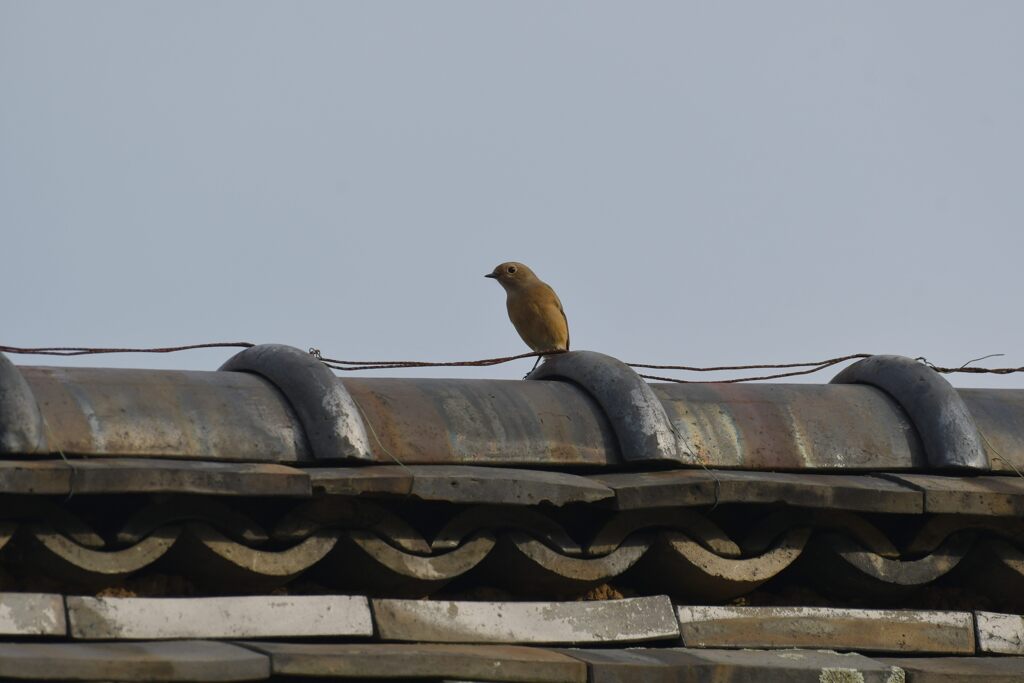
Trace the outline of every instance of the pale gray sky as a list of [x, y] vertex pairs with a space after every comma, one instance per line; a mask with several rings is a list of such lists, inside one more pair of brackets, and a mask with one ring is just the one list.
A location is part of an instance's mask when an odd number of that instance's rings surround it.
[[[470, 359], [525, 351], [505, 315], [503, 291], [481, 276], [501, 260], [524, 260], [559, 292], [568, 314], [574, 347], [599, 350], [630, 361], [706, 364], [808, 360], [861, 351], [921, 355], [946, 366], [997, 351], [1009, 355], [986, 363], [1024, 365], [1024, 323], [1020, 305], [1024, 212], [1024, 2], [1008, 1], [693, 2], [65, 2], [0, 0], [0, 217], [4, 322], [0, 345], [158, 345], [237, 339], [287, 343], [342, 358]], [[110, 356], [70, 362], [98, 365], [213, 369], [231, 353], [217, 351], [158, 356]], [[530, 362], [487, 369], [404, 371], [419, 376], [520, 377]], [[960, 386], [1024, 387], [1019, 376], [953, 379]], [[17, 363], [58, 364], [60, 359], [14, 357]]]

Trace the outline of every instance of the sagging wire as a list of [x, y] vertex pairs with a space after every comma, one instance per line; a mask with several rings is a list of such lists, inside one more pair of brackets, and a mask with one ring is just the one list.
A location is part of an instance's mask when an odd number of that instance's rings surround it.
[[[817, 361], [792, 363], [746, 364], [711, 366], [694, 366], [639, 363], [625, 363], [630, 367], [643, 370], [658, 369], [700, 373], [743, 370], [789, 370], [784, 372], [715, 380], [691, 380], [661, 375], [639, 374], [645, 379], [677, 383], [735, 383], [768, 380], [813, 374], [847, 361], [868, 358], [874, 354], [855, 353]], [[523, 359], [543, 357], [565, 353], [565, 351], [531, 352], [508, 356], [471, 360], [449, 361], [423, 361], [393, 360], [358, 361], [325, 357], [318, 348], [311, 347], [308, 352], [331, 369], [344, 372], [436, 367], [488, 367]], [[145, 348], [109, 347], [21, 347], [0, 345], [0, 353], [65, 356], [117, 353], [170, 353], [189, 350], [215, 348], [249, 348], [257, 345], [250, 342], [211, 342], [178, 346]], [[1003, 375], [1024, 372], [1024, 367], [987, 368], [970, 365], [976, 362], [1005, 354], [989, 354], [969, 361], [957, 367], [937, 366], [922, 356], [915, 359], [942, 374], [966, 373]]]

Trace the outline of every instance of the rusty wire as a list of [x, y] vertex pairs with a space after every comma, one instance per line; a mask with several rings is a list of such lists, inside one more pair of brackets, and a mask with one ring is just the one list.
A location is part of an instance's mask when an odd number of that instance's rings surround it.
[[1006, 354], [990, 354], [982, 357], [973, 359], [956, 368], [950, 368], [937, 366], [932, 363], [925, 357], [920, 357], [914, 358], [937, 372], [945, 374], [954, 373], [983, 374], [1010, 374], [1024, 371], [1024, 367], [987, 368], [983, 367], [967, 367], [972, 363], [989, 358], [1001, 356]]
[[0, 345], [0, 352], [20, 354], [62, 356], [72, 356], [113, 353], [167, 353], [206, 348], [223, 348], [227, 347], [246, 348], [256, 346], [249, 342], [214, 342], [170, 347], [142, 348], [107, 348], [85, 347], [46, 347], [28, 348]]
[[944, 374], [957, 373], [980, 374], [996, 374], [1000, 375], [1011, 374], [1020, 372], [1024, 372], [1024, 366], [1018, 367], [993, 368], [975, 367], [964, 367], [950, 368], [935, 366], [929, 366], [937, 372]]
[[[866, 358], [874, 354], [856, 353], [818, 361], [789, 363], [706, 366], [666, 365], [639, 363], [625, 363], [633, 368], [671, 370], [690, 372], [713, 372], [743, 370], [795, 369], [786, 372], [717, 380], [689, 380], [665, 376], [640, 374], [644, 379], [678, 383], [735, 383], [766, 380], [812, 374], [847, 361]], [[384, 370], [410, 368], [443, 367], [487, 367], [517, 360], [560, 354], [565, 351], [523, 353], [510, 356], [464, 361], [356, 361], [324, 357], [318, 348], [309, 348], [308, 353], [332, 369], [347, 372], [379, 369]], [[250, 342], [211, 342], [206, 343], [167, 347], [141, 348], [68, 347], [35, 347], [31, 348], [0, 345], [0, 352], [17, 354], [63, 356], [73, 356], [115, 353], [166, 353], [209, 348], [249, 348], [257, 345]], [[1003, 375], [1024, 372], [1024, 367], [985, 368], [969, 365], [974, 362], [1003, 354], [992, 354], [966, 362], [957, 368], [936, 366], [923, 357], [915, 358], [941, 374], [963, 373]]]
[[736, 383], [790, 377], [811, 374], [846, 361], [870, 357], [873, 354], [859, 353], [829, 359], [822, 361], [794, 363], [741, 365], [703, 367], [672, 365], [659, 365], [628, 363], [632, 368], [655, 369], [666, 369], [698, 372], [761, 369], [805, 368], [788, 372], [765, 375], [708, 381], [704, 380], [687, 380], [671, 377], [643, 374], [639, 375], [646, 379], [679, 383]]
[[733, 365], [702, 367], [675, 365], [661, 365], [634, 363], [626, 363], [634, 368], [668, 370], [675, 370], [700, 372], [754, 369], [775, 369], [833, 365], [848, 360], [867, 358], [874, 354], [859, 353], [829, 359], [821, 361], [775, 364], [739, 365]]
[[752, 376], [736, 378], [711, 380], [689, 380], [671, 377], [643, 374], [639, 374], [640, 377], [656, 381], [661, 381], [677, 383], [738, 383], [771, 379], [791, 377], [810, 374], [826, 369], [837, 363], [828, 363], [822, 365], [803, 370], [765, 375]]
[[433, 367], [484, 367], [501, 364], [516, 360], [565, 353], [565, 351], [545, 352], [531, 352], [511, 356], [465, 361], [436, 362], [428, 361], [354, 361], [334, 359], [322, 356], [320, 350], [316, 348], [310, 348], [309, 353], [332, 369], [343, 371], [355, 371], [377, 369], [391, 369]]

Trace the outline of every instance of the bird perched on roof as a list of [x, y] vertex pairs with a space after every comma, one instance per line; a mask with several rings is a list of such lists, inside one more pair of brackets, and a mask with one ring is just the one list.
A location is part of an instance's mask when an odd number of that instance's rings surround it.
[[[567, 351], [569, 347], [569, 333], [567, 321], [561, 302], [552, 288], [536, 276], [530, 268], [520, 262], [504, 262], [484, 277], [495, 279], [507, 292], [506, 304], [509, 317], [523, 341], [535, 352]], [[533, 368], [539, 363], [539, 356]]]

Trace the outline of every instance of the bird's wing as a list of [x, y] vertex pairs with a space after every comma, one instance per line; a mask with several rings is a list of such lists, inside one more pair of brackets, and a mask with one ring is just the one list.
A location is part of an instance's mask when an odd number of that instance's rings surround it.
[[566, 350], [569, 350], [570, 346], [570, 333], [566, 315], [559, 299], [555, 294], [555, 302], [557, 303], [558, 309], [561, 314], [566, 327]]
[[550, 294], [565, 325], [566, 333], [566, 350], [570, 349], [570, 333], [567, 318], [562, 305], [558, 296], [550, 286], [545, 284], [545, 286]]

